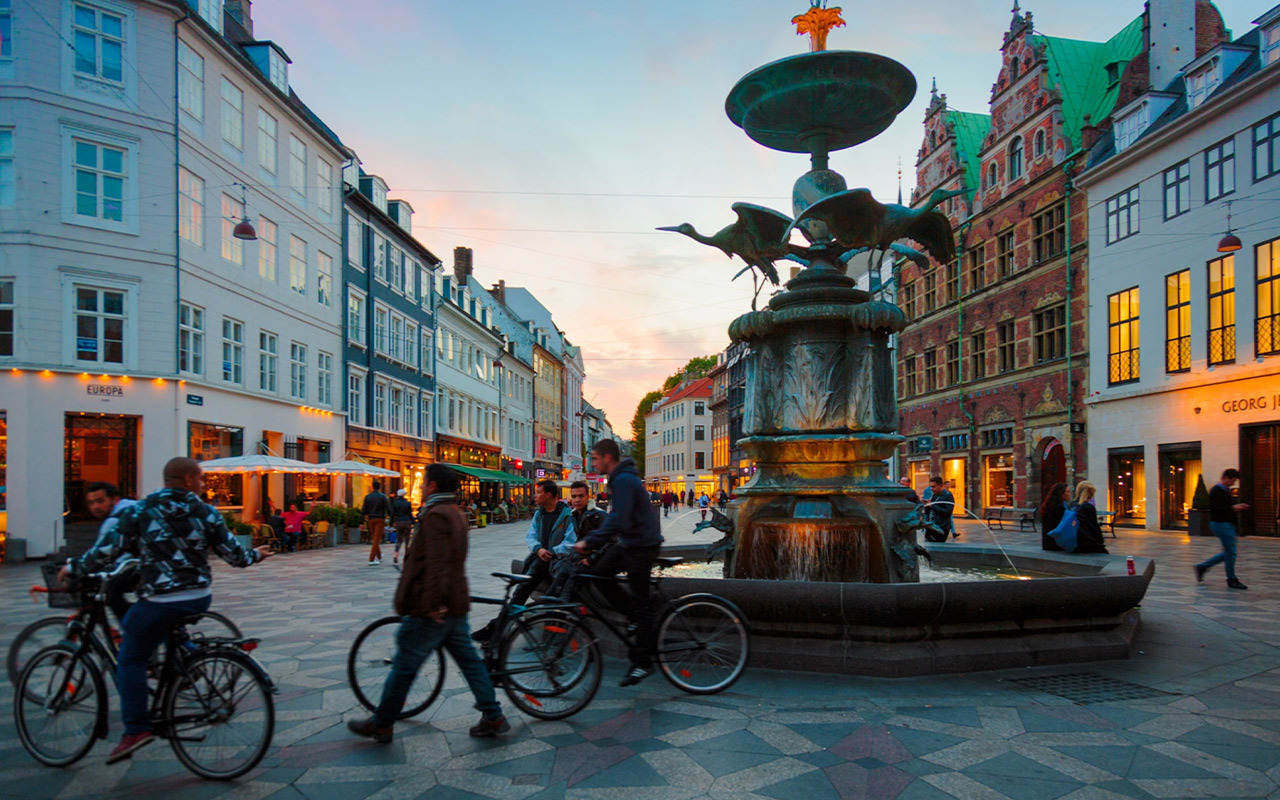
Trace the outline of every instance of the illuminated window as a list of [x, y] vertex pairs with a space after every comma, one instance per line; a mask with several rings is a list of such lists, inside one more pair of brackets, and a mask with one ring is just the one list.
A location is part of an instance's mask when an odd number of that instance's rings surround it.
[[1171, 374], [1190, 370], [1190, 270], [1186, 269], [1166, 276], [1166, 371]]
[[1134, 287], [1108, 296], [1108, 385], [1117, 385], [1138, 380], [1140, 376], [1139, 351], [1139, 287]]
[[1235, 307], [1234, 284], [1234, 255], [1227, 255], [1208, 263], [1208, 300], [1209, 304], [1208, 347], [1208, 364], [1213, 365], [1235, 362]]
[[1280, 354], [1280, 238], [1255, 246], [1255, 260], [1257, 267], [1257, 281], [1256, 294], [1257, 299], [1256, 344], [1258, 356]]

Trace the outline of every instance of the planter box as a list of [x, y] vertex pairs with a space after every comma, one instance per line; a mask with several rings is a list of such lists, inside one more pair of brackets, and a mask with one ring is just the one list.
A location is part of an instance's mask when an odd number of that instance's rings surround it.
[[1212, 535], [1209, 527], [1209, 512], [1206, 510], [1200, 510], [1192, 509], [1188, 511], [1188, 532], [1190, 536], [1208, 536]]
[[346, 544], [361, 544], [361, 527], [350, 527], [346, 529]]
[[253, 549], [252, 535], [233, 534], [235, 538], [245, 550]]
[[325, 547], [334, 547], [341, 542], [345, 541], [345, 527], [340, 525], [335, 525], [331, 523], [326, 535]]

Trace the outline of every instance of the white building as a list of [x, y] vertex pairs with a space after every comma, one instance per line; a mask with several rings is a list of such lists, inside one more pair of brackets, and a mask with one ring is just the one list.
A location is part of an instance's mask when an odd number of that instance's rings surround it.
[[[1152, 28], [1174, 32], [1149, 54], [1152, 74], [1167, 78], [1115, 111], [1111, 132], [1095, 145], [1088, 170], [1076, 181], [1089, 194], [1090, 397], [1087, 423], [1089, 476], [1098, 489], [1098, 507], [1116, 512], [1118, 523], [1157, 529], [1183, 528], [1198, 475], [1211, 486], [1224, 468], [1237, 467], [1244, 473], [1239, 496], [1256, 510], [1241, 521], [1258, 533], [1276, 535], [1275, 514], [1280, 496], [1280, 224], [1275, 213], [1280, 162], [1280, 6], [1271, 10], [1244, 37], [1214, 46], [1191, 61], [1198, 39], [1205, 50], [1205, 30], [1197, 36], [1193, 2], [1152, 2]], [[1219, 245], [1229, 230], [1242, 242], [1239, 250], [1225, 253]]]
[[710, 496], [716, 488], [712, 467], [712, 414], [709, 408], [713, 392], [712, 382], [709, 377], [681, 383], [663, 396], [646, 416], [646, 449], [645, 480], [650, 489], [661, 492], [671, 490], [682, 496], [692, 489], [698, 494], [705, 492]]
[[564, 342], [563, 371], [563, 465], [569, 481], [585, 479], [582, 414], [583, 406], [582, 388], [585, 377], [585, 369], [580, 347], [572, 345], [566, 338]]

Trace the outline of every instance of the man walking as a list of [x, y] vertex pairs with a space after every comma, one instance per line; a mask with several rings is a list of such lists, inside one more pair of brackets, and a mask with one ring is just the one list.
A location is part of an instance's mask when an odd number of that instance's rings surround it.
[[1240, 478], [1240, 472], [1232, 467], [1223, 471], [1220, 481], [1209, 491], [1209, 528], [1220, 541], [1222, 549], [1220, 553], [1194, 566], [1197, 581], [1202, 582], [1206, 571], [1211, 567], [1219, 563], [1225, 563], [1228, 589], [1246, 590], [1248, 587], [1237, 578], [1235, 571], [1237, 544], [1236, 512], [1249, 510], [1248, 504], [1240, 503], [1233, 503], [1231, 489]]
[[393, 564], [399, 562], [399, 554], [403, 543], [407, 555], [409, 542], [411, 538], [414, 520], [412, 505], [406, 496], [406, 489], [398, 489], [396, 496], [391, 502], [391, 515], [396, 536], [395, 546], [393, 556]]
[[954, 536], [959, 537], [955, 532], [952, 517], [955, 503], [953, 494], [947, 489], [943, 479], [939, 476], [933, 476], [930, 480], [930, 493], [925, 503], [932, 520], [948, 539]]
[[710, 499], [704, 490], [698, 497], [698, 505], [700, 509], [701, 520], [705, 521], [707, 512], [710, 505]]
[[370, 534], [371, 546], [369, 561], [369, 566], [380, 565], [381, 553], [380, 545], [386, 521], [391, 511], [389, 499], [381, 492], [382, 482], [374, 480], [372, 484], [372, 491], [364, 498], [361, 511], [362, 518]]
[[425, 659], [443, 645], [465, 677], [483, 717], [469, 732], [473, 737], [491, 737], [510, 730], [483, 662], [470, 640], [467, 616], [469, 609], [469, 589], [465, 567], [468, 545], [468, 522], [453, 500], [458, 483], [457, 474], [441, 462], [427, 466], [424, 491], [428, 496], [419, 518], [419, 530], [406, 553], [404, 568], [395, 595], [394, 608], [403, 618], [396, 636], [396, 650], [378, 707], [368, 719], [348, 721], [347, 728], [354, 733], [385, 744], [392, 741], [394, 723], [402, 709], [410, 689]]
[[629, 620], [636, 626], [636, 639], [630, 653], [631, 667], [620, 686], [634, 685], [652, 674], [653, 626], [653, 609], [650, 596], [650, 574], [653, 561], [658, 555], [663, 538], [660, 532], [660, 519], [646, 501], [647, 496], [632, 459], [622, 459], [617, 442], [611, 439], [600, 439], [591, 449], [593, 472], [607, 472], [613, 499], [611, 510], [603, 523], [574, 546], [577, 551], [584, 554], [597, 548], [616, 535], [618, 544], [603, 554], [592, 569], [592, 574], [613, 576], [625, 570], [630, 596]]

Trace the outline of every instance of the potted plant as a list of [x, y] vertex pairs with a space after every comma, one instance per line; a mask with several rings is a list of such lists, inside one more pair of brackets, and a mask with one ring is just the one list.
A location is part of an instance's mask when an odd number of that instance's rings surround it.
[[1191, 506], [1188, 512], [1188, 532], [1190, 536], [1211, 536], [1209, 525], [1209, 496], [1202, 474], [1197, 478], [1197, 484], [1193, 496]]
[[243, 548], [247, 550], [253, 548], [253, 536], [255, 528], [252, 524], [244, 522], [234, 521], [228, 526]]
[[362, 515], [360, 509], [355, 507], [344, 509], [343, 514], [344, 521], [346, 528], [346, 540], [348, 544], [359, 544], [361, 540], [360, 527], [362, 523]]

